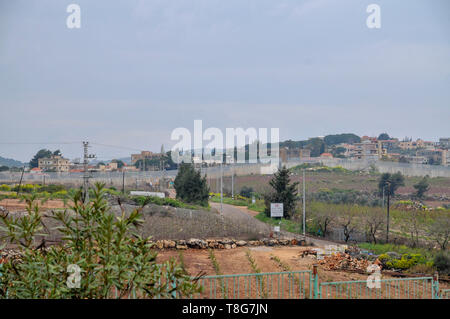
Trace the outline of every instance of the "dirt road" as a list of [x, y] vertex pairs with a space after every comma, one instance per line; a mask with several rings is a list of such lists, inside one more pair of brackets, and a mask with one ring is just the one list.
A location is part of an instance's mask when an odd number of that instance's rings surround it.
[[[236, 221], [243, 224], [249, 224], [254, 225], [254, 227], [261, 230], [261, 232], [269, 233], [273, 231], [273, 227], [254, 218], [258, 213], [254, 211], [250, 210], [244, 206], [235, 206], [227, 204], [222, 204], [223, 209], [222, 213], [223, 215]], [[330, 245], [337, 244], [334, 242], [320, 239], [308, 236], [306, 236], [308, 242], [320, 247], [324, 247], [326, 245]], [[302, 239], [303, 237], [302, 235], [290, 233], [285, 231], [281, 231], [281, 236], [285, 238], [293, 238]], [[221, 212], [221, 203], [210, 202], [211, 206]]]

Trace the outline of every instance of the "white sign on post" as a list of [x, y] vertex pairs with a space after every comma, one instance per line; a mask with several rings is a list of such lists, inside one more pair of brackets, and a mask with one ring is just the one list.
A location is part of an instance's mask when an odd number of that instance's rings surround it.
[[270, 213], [271, 211], [271, 217], [278, 217], [282, 218], [283, 216], [283, 203], [271, 203], [270, 209], [271, 207]]

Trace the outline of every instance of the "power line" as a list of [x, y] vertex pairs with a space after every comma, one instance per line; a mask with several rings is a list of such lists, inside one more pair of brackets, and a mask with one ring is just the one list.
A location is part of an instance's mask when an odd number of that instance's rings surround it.
[[126, 146], [113, 145], [100, 143], [94, 142], [90, 142], [91, 144], [96, 145], [108, 147], [123, 149], [135, 151], [142, 151], [142, 149], [131, 148]]
[[80, 141], [76, 142], [37, 142], [0, 142], [0, 144], [7, 145], [21, 145], [19, 144], [28, 145], [52, 145], [71, 144], [78, 144], [82, 142]]

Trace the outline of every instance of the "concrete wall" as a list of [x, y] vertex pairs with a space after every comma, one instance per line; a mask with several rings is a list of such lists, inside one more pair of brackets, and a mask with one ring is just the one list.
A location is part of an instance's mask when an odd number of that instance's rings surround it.
[[[406, 176], [423, 176], [428, 175], [431, 177], [450, 177], [450, 167], [430, 165], [413, 164], [378, 161], [355, 161], [344, 159], [328, 159], [312, 158], [307, 160], [288, 161], [285, 165], [290, 168], [303, 163], [313, 163], [320, 162], [324, 165], [332, 167], [341, 166], [350, 170], [369, 170], [371, 166], [376, 168], [380, 173], [395, 173], [399, 171]], [[177, 173], [177, 170], [163, 172], [158, 171], [138, 172], [125, 172], [125, 187], [138, 187], [150, 182], [154, 184], [162, 177], [174, 179]], [[230, 177], [233, 173], [239, 176], [246, 175], [251, 175], [270, 174], [274, 168], [268, 165], [258, 164], [235, 164], [234, 166], [224, 165], [222, 169], [224, 177]], [[45, 184], [69, 184], [75, 186], [81, 186], [83, 173], [64, 173], [47, 173], [45, 179]], [[121, 187], [122, 183], [122, 172], [97, 172], [91, 174], [90, 183], [102, 182], [109, 186]], [[0, 175], [0, 183], [18, 183], [20, 179], [21, 173], [2, 172]], [[218, 167], [201, 168], [202, 175], [206, 173], [209, 178], [219, 178], [221, 174], [221, 169], [219, 165]], [[23, 179], [23, 183], [42, 183], [44, 179], [43, 175], [25, 173]]]

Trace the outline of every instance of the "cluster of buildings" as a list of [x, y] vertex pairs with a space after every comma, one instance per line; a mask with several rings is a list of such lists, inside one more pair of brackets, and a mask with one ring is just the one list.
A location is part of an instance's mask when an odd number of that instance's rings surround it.
[[[346, 158], [354, 160], [364, 160], [371, 161], [382, 160], [399, 162], [417, 164], [432, 164], [450, 166], [450, 154], [449, 150], [450, 142], [450, 138], [440, 138], [439, 142], [425, 141], [421, 139], [414, 140], [406, 138], [401, 141], [396, 138], [392, 138], [387, 140], [380, 140], [376, 137], [363, 136], [360, 142], [354, 143], [343, 143], [331, 146], [325, 146], [325, 151], [319, 155], [323, 158], [334, 158], [332, 157]], [[299, 149], [290, 149], [285, 147], [280, 149], [280, 159], [284, 162], [290, 159], [308, 159], [311, 151], [307, 148]]]
[[[414, 140], [407, 138], [401, 141], [395, 138], [383, 140], [375, 137], [363, 136], [359, 142], [351, 143], [342, 143], [330, 146], [324, 146], [324, 151], [320, 154], [320, 158], [347, 158], [353, 160], [361, 160], [372, 161], [381, 160], [392, 161], [415, 164], [432, 164], [450, 166], [450, 138], [440, 138], [438, 142], [425, 141], [421, 139]], [[165, 165], [165, 154], [163, 146], [160, 153], [156, 153], [149, 151], [143, 151], [137, 154], [131, 154], [131, 166], [121, 161], [114, 160], [108, 163], [100, 163], [88, 166], [89, 171], [101, 171], [99, 172], [118, 171], [161, 170]], [[84, 172], [84, 165], [78, 160], [71, 161], [61, 155], [52, 155], [49, 157], [38, 159], [38, 167], [31, 169], [31, 173], [50, 172]], [[307, 146], [303, 148], [296, 148], [280, 147], [280, 158], [282, 162], [286, 162], [292, 159], [307, 159], [311, 158], [311, 151]], [[194, 157], [193, 162], [209, 166], [220, 164], [220, 160], [212, 159], [208, 160]]]
[[[51, 155], [50, 157], [40, 158], [38, 161], [38, 167], [30, 169], [30, 173], [55, 172], [70, 172], [75, 173], [80, 172], [84, 172], [84, 166], [78, 158], [72, 161], [60, 155]], [[103, 172], [110, 171], [135, 170], [135, 166], [131, 167], [126, 164], [122, 162], [119, 168], [119, 161], [114, 161], [114, 160], [106, 164], [104, 163], [99, 163], [95, 165], [88, 165], [88, 171], [99, 171]]]

